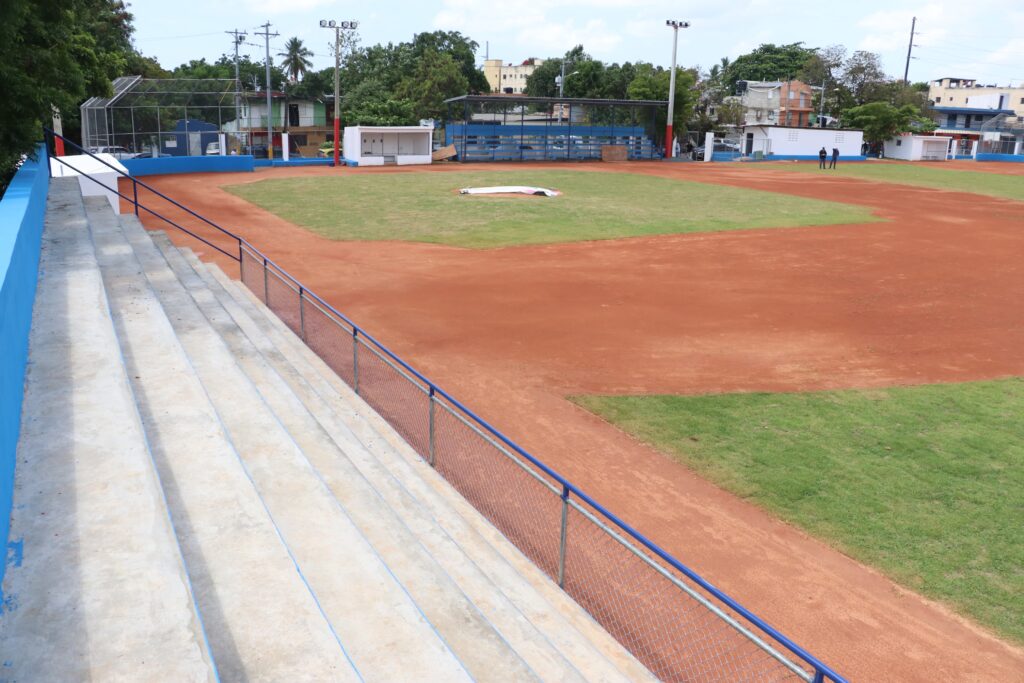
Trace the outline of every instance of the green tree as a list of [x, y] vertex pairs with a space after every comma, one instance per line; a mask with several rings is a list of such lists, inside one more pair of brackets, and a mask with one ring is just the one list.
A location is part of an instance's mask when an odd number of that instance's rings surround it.
[[[630, 99], [657, 100], [668, 101], [671, 71], [648, 64], [639, 64], [637, 68], [637, 75], [629, 85], [628, 94]], [[676, 85], [673, 116], [673, 128], [682, 136], [688, 129], [688, 123], [692, 117], [696, 98], [696, 72], [691, 69], [676, 68]], [[664, 128], [667, 120], [667, 110], [658, 108], [655, 123], [659, 131]]]
[[857, 51], [847, 59], [843, 66], [842, 83], [847, 89], [856, 105], [889, 99], [887, 89], [888, 79], [881, 64], [881, 60], [878, 54], [864, 51]]
[[401, 81], [395, 92], [397, 98], [412, 102], [415, 119], [428, 118], [443, 118], [447, 108], [443, 103], [444, 99], [466, 94], [468, 86], [467, 80], [455, 59], [449, 53], [428, 51], [417, 61], [414, 71]]
[[284, 58], [281, 62], [281, 67], [285, 72], [292, 83], [297, 83], [300, 79], [313, 64], [310, 59], [313, 55], [312, 51], [305, 47], [300, 39], [296, 37], [292, 37], [286, 42], [284, 52], [278, 53], [278, 55]]
[[802, 43], [794, 43], [786, 45], [763, 44], [750, 53], [742, 55], [727, 65], [723, 70], [722, 79], [728, 94], [734, 93], [736, 81], [743, 80], [763, 81], [780, 80], [788, 80], [799, 74], [810, 57], [814, 54], [814, 50], [803, 47]]
[[862, 129], [865, 141], [874, 144], [880, 144], [902, 133], [913, 131], [929, 131], [935, 128], [934, 122], [921, 116], [913, 105], [907, 105], [898, 108], [886, 102], [872, 102], [845, 110], [842, 119], [845, 126]]
[[456, 31], [438, 31], [418, 34], [413, 38], [412, 49], [414, 57], [418, 59], [431, 52], [446, 54], [456, 63], [467, 84], [467, 92], [478, 93], [486, 93], [490, 90], [488, 82], [482, 71], [476, 67], [476, 52], [479, 47], [478, 43]]
[[110, 94], [110, 79], [121, 74], [134, 52], [130, 42], [132, 17], [124, 3], [118, 0], [4, 0], [0, 5], [0, 75], [5, 101], [0, 110], [0, 178], [9, 178], [22, 154], [30, 154], [42, 136], [41, 126], [50, 124], [54, 107], [63, 113], [66, 134], [77, 126], [78, 106], [87, 96]]
[[395, 98], [388, 93], [381, 82], [368, 78], [345, 92], [342, 98], [342, 120], [345, 125], [411, 125], [417, 121], [413, 103], [406, 99]]

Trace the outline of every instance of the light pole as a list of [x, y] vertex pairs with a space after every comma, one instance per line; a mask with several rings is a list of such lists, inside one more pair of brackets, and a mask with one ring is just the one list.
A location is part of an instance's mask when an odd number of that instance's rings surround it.
[[[566, 62], [563, 60], [560, 71], [561, 71], [560, 76], [556, 79], [559, 90], [559, 97], [561, 100], [564, 96], [564, 83], [567, 78], [579, 73], [578, 71], [574, 71], [567, 75], [565, 73]], [[559, 106], [558, 122], [560, 125], [562, 118], [562, 110], [564, 105], [560, 101]], [[572, 61], [567, 63], [572, 64]]]
[[333, 20], [320, 20], [319, 25], [324, 28], [335, 29], [335, 59], [334, 82], [334, 120], [333, 124], [334, 138], [333, 158], [335, 167], [340, 166], [340, 46], [340, 30], [354, 30], [359, 26], [357, 21], [345, 21], [337, 22]]
[[691, 23], [684, 21], [670, 20], [666, 20], [666, 25], [673, 28], [673, 45], [670, 78], [670, 84], [668, 104], [668, 115], [666, 127], [666, 147], [665, 154], [666, 158], [674, 157], [673, 119], [674, 115], [675, 81], [676, 77], [676, 64], [678, 33], [678, 28], [688, 28]]

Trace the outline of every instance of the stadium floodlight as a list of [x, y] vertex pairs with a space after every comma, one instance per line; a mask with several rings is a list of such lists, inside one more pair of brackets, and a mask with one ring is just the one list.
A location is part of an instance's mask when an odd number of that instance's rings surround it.
[[356, 30], [358, 26], [358, 21], [345, 21], [325, 20], [321, 19], [319, 23], [320, 27], [333, 29], [335, 33], [335, 59], [334, 82], [334, 141], [333, 158], [335, 167], [340, 166], [340, 75], [340, 35], [342, 30]]
[[672, 57], [670, 77], [670, 86], [668, 102], [668, 112], [666, 128], [665, 148], [665, 155], [668, 159], [674, 156], [674, 144], [673, 129], [674, 107], [678, 32], [679, 28], [690, 28], [690, 23], [686, 21], [671, 20], [666, 20], [666, 26], [673, 28], [673, 42]]

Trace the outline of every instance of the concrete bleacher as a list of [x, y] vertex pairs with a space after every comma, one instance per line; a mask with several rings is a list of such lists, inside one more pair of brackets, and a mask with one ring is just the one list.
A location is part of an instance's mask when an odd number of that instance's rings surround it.
[[116, 216], [103, 198], [83, 198], [76, 180], [52, 181], [30, 345], [10, 536], [22, 541], [20, 562], [6, 570], [0, 651], [6, 680], [318, 681], [323, 680], [646, 680], [652, 675], [467, 503], [245, 287], [158, 233], [147, 233], [134, 215]]

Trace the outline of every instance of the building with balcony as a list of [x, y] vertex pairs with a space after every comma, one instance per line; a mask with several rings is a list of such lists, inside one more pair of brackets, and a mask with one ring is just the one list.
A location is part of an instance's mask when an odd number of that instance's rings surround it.
[[974, 79], [944, 77], [930, 82], [928, 97], [932, 105], [937, 108], [951, 108], [1011, 111], [1019, 116], [1024, 116], [1024, 87], [1016, 87], [978, 84]]
[[745, 126], [776, 125], [798, 127], [811, 127], [815, 122], [813, 96], [815, 88], [797, 80], [788, 81], [738, 81], [735, 96], [725, 100], [739, 103], [745, 108]]
[[524, 94], [528, 77], [534, 72], [537, 67], [543, 64], [544, 59], [528, 58], [520, 64], [505, 63], [500, 59], [485, 59], [483, 71], [492, 93]]

